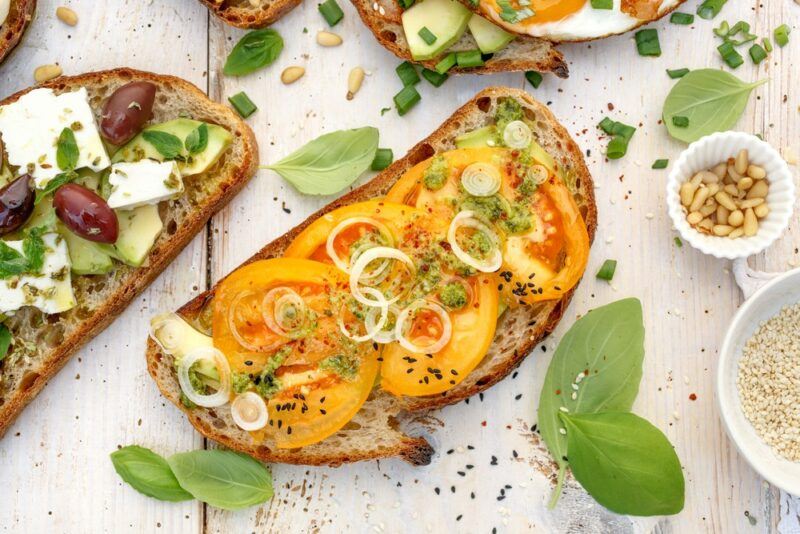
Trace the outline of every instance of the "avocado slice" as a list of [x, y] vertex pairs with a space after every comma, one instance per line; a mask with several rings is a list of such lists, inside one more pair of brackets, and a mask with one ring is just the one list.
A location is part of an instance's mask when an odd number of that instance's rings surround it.
[[60, 223], [57, 228], [59, 233], [66, 241], [71, 261], [71, 269], [74, 274], [79, 275], [97, 275], [109, 273], [113, 268], [113, 262], [111, 256], [104, 251], [101, 245], [84, 239], [72, 232], [62, 225]]
[[488, 20], [474, 13], [468, 23], [468, 27], [478, 46], [482, 53], [487, 54], [496, 52], [506, 47], [515, 37], [515, 35], [505, 31], [501, 28]]
[[[220, 126], [206, 123], [208, 130], [208, 142], [206, 147], [202, 152], [190, 155], [184, 146], [181, 154], [186, 161], [177, 161], [182, 176], [187, 176], [202, 173], [213, 165], [232, 142], [232, 134]], [[151, 144], [144, 139], [143, 133], [140, 133], [116, 152], [112, 158], [112, 163], [138, 161], [145, 158], [164, 161], [164, 156]], [[172, 134], [184, 144], [188, 135], [204, 123], [191, 119], [179, 118], [173, 120], [148, 127], [143, 131], [158, 131]]]
[[114, 247], [119, 259], [129, 265], [137, 267], [142, 265], [153, 245], [163, 228], [163, 224], [156, 205], [146, 205], [130, 210], [116, 210], [119, 226], [119, 233], [117, 241]]
[[[478, 148], [488, 146], [500, 146], [496, 144], [497, 134], [497, 129], [493, 124], [461, 135], [456, 138], [455, 143], [457, 148]], [[539, 144], [533, 139], [529, 147], [529, 151], [534, 161], [542, 165], [550, 171], [555, 173], [555, 162], [552, 156]]]
[[[424, 0], [416, 3], [402, 14], [402, 22], [404, 31], [413, 59], [419, 61], [431, 59], [438, 56], [461, 38], [466, 29], [471, 16], [472, 12], [457, 0]], [[425, 27], [437, 38], [430, 45], [418, 33]]]

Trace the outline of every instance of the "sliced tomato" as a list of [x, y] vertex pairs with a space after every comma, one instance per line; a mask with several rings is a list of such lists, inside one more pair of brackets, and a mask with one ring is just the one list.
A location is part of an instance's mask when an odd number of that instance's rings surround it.
[[503, 239], [503, 266], [498, 274], [506, 303], [511, 305], [556, 299], [571, 289], [579, 281], [588, 260], [589, 240], [587, 230], [574, 199], [562, 181], [543, 164], [538, 168], [548, 176], [530, 196], [522, 197], [517, 191], [521, 184], [519, 153], [508, 149], [483, 147], [459, 149], [439, 154], [447, 160], [449, 175], [443, 188], [433, 191], [424, 186], [424, 175], [432, 160], [421, 162], [408, 171], [387, 194], [386, 201], [403, 203], [416, 207], [438, 219], [451, 220], [456, 214], [453, 199], [460, 195], [460, 176], [465, 167], [477, 162], [490, 163], [499, 170], [501, 177], [500, 196], [509, 202], [523, 202], [529, 210], [531, 219], [530, 229], [522, 233], [504, 234], [497, 228]]
[[[472, 299], [463, 309], [449, 312], [452, 328], [451, 339], [443, 349], [434, 354], [414, 353], [405, 349], [397, 342], [387, 345], [382, 352], [381, 385], [385, 390], [397, 395], [424, 396], [444, 392], [461, 382], [478, 364], [484, 357], [494, 337], [498, 311], [498, 294], [493, 277], [488, 275], [471, 277], [472, 289]], [[414, 322], [407, 336], [412, 340], [426, 338], [436, 338], [442, 329], [439, 320], [431, 317], [431, 314], [422, 314]]]

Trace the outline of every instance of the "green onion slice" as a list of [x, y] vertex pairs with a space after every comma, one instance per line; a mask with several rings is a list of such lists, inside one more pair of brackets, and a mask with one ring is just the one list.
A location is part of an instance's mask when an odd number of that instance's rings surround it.
[[608, 281], [612, 280], [614, 276], [617, 264], [617, 260], [606, 259], [600, 269], [596, 274], [596, 278]]
[[371, 165], [371, 169], [375, 171], [379, 171], [383, 170], [389, 166], [393, 161], [393, 150], [386, 148], [378, 148], [375, 155], [374, 159]]
[[420, 78], [418, 74], [414, 65], [407, 61], [405, 61], [396, 67], [396, 72], [402, 82], [404, 86], [409, 86], [414, 85], [420, 81]]
[[342, 20], [344, 13], [336, 1], [337, 0], [327, 0], [318, 6], [319, 11], [328, 24], [328, 25], [332, 27]]
[[252, 101], [244, 91], [232, 96], [228, 100], [237, 112], [242, 118], [246, 118], [253, 114], [257, 109], [256, 105]]

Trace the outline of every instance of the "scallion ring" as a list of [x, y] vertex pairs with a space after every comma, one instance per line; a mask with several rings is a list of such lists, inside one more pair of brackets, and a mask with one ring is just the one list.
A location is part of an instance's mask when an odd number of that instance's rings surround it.
[[180, 345], [181, 340], [181, 328], [183, 320], [174, 312], [167, 312], [156, 316], [151, 319], [149, 333], [150, 337], [161, 349], [165, 354], [173, 354]]
[[[402, 347], [411, 352], [422, 354], [433, 354], [438, 352], [444, 348], [450, 340], [452, 335], [452, 324], [449, 316], [447, 312], [443, 307], [436, 303], [421, 299], [416, 301], [401, 311], [395, 326], [395, 337]], [[442, 331], [439, 338], [426, 345], [420, 345], [411, 340], [406, 337], [406, 324], [413, 315], [423, 310], [431, 311], [436, 314], [442, 323]]]
[[[348, 338], [359, 343], [374, 340], [376, 335], [384, 328], [388, 318], [388, 304], [384, 304], [379, 306], [370, 308], [369, 312], [376, 311], [380, 313], [379, 319], [374, 324], [368, 325], [365, 317], [364, 326], [367, 332], [363, 335], [355, 335], [348, 331], [340, 312], [338, 318], [338, 325], [341, 332]], [[371, 296], [377, 301], [381, 300], [385, 303], [386, 299], [381, 292], [372, 288], [367, 287], [362, 289], [363, 292]]]
[[[392, 343], [396, 340], [394, 327], [389, 325], [389, 317], [394, 315], [395, 323], [401, 311], [396, 305], [389, 305], [387, 309], [387, 319], [384, 324], [375, 334], [372, 338], [373, 341], [382, 344]], [[384, 308], [375, 307], [371, 307], [367, 313], [364, 320], [365, 326], [369, 332], [375, 329], [380, 316], [382, 316]]]
[[261, 311], [263, 319], [269, 329], [280, 336], [293, 339], [297, 339], [301, 335], [308, 318], [308, 310], [305, 302], [302, 297], [289, 287], [277, 287], [269, 291], [262, 300]]
[[366, 267], [375, 260], [384, 259], [400, 261], [408, 266], [413, 273], [415, 273], [414, 263], [406, 254], [399, 250], [391, 247], [380, 246], [371, 248], [361, 254], [351, 268], [349, 283], [351, 292], [354, 298], [359, 302], [368, 306], [381, 306], [395, 302], [400, 298], [399, 294], [387, 300], [382, 294], [380, 299], [370, 298], [366, 297], [359, 286], [359, 282], [362, 278]]
[[[448, 230], [447, 238], [453, 252], [459, 260], [471, 267], [479, 271], [488, 273], [497, 271], [502, 265], [502, 256], [500, 239], [495, 231], [488, 224], [484, 222], [472, 211], [465, 210], [458, 213], [452, 221]], [[471, 228], [487, 237], [490, 241], [492, 246], [492, 250], [488, 258], [481, 260], [472, 256], [461, 247], [457, 240], [457, 233], [462, 227]]]
[[503, 131], [503, 140], [506, 146], [513, 149], [521, 149], [526, 148], [531, 144], [532, 138], [532, 133], [530, 127], [524, 122], [520, 120], [516, 120], [507, 124]]
[[[228, 403], [231, 389], [231, 371], [227, 360], [219, 349], [212, 347], [198, 347], [181, 358], [178, 364], [177, 373], [180, 387], [188, 399], [196, 405], [208, 408], [218, 407]], [[193, 366], [204, 361], [210, 362], [216, 370], [218, 376], [216, 392], [209, 394], [204, 394], [196, 391], [192, 385], [190, 377], [190, 371]]]
[[335, 240], [344, 229], [355, 224], [363, 224], [375, 227], [378, 231], [387, 241], [387, 245], [393, 245], [393, 241], [392, 234], [386, 226], [374, 218], [364, 217], [354, 217], [343, 220], [333, 228], [326, 242], [326, 251], [328, 255], [339, 269], [349, 274], [351, 267], [355, 260], [351, 256], [350, 260], [345, 260], [339, 257], [334, 246]]
[[256, 431], [265, 427], [269, 420], [269, 416], [266, 404], [263, 398], [253, 391], [248, 391], [238, 395], [231, 404], [231, 415], [236, 425], [246, 431]]
[[483, 197], [488, 197], [497, 193], [501, 186], [501, 175], [499, 169], [495, 166], [491, 164], [481, 162], [477, 162], [468, 166], [462, 171], [461, 178], [461, 184], [468, 193], [474, 196]]
[[244, 338], [239, 331], [237, 324], [236, 315], [239, 305], [244, 298], [256, 296], [253, 291], [245, 290], [237, 294], [232, 301], [227, 311], [227, 319], [229, 329], [232, 335], [239, 344], [246, 349], [253, 352], [269, 352], [284, 343], [284, 340], [279, 340], [267, 346], [262, 346], [252, 343]]

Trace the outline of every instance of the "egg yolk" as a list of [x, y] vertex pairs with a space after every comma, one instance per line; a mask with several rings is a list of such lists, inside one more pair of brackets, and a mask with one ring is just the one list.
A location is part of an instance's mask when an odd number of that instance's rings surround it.
[[558, 21], [563, 19], [582, 9], [587, 0], [532, 0], [530, 7], [536, 14], [526, 22], [535, 23], [542, 23]]

